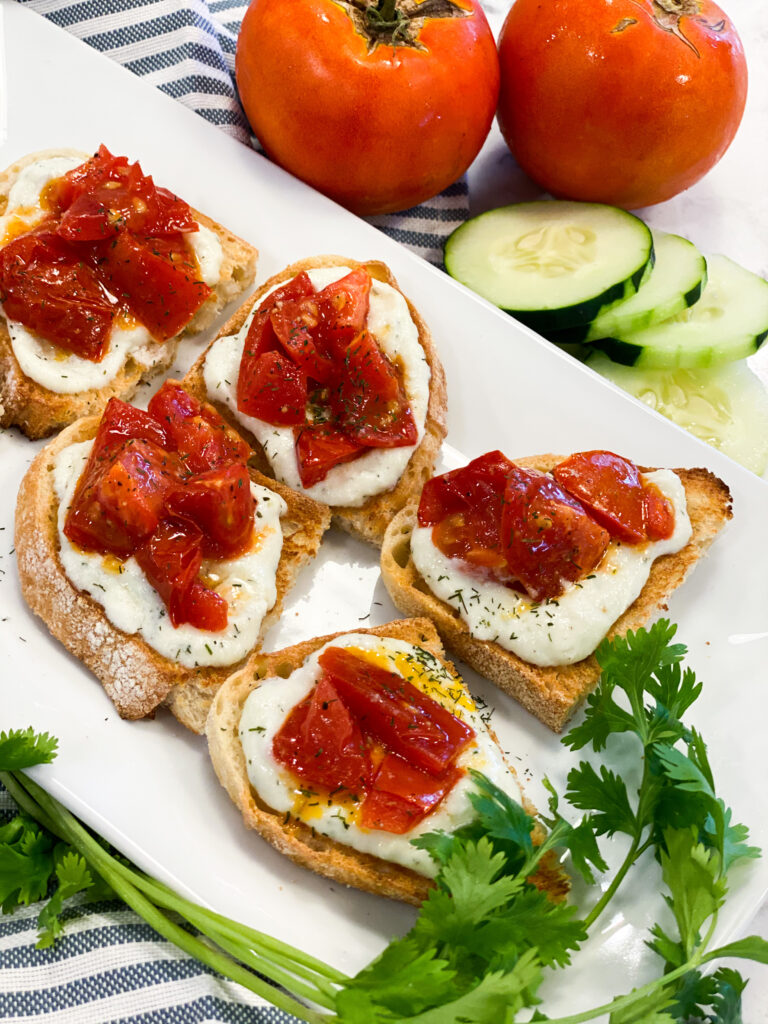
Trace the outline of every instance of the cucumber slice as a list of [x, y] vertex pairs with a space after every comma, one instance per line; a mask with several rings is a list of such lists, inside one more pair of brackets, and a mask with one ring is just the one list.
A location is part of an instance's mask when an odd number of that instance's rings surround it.
[[671, 420], [759, 475], [763, 474], [768, 466], [768, 391], [743, 360], [703, 369], [642, 370], [617, 364], [601, 353], [595, 352], [585, 361], [588, 366]]
[[549, 335], [550, 340], [558, 344], [566, 342], [582, 342], [587, 343], [606, 338], [621, 338], [628, 333], [639, 331], [669, 319], [692, 305], [700, 298], [707, 279], [706, 259], [691, 242], [679, 236], [652, 229], [655, 258], [653, 269], [636, 293], [611, 309], [598, 315], [591, 325], [579, 327]]
[[650, 230], [642, 221], [628, 212], [608, 205], [551, 200], [517, 204], [489, 211], [466, 222], [449, 236], [445, 248], [445, 266], [451, 275], [532, 328], [543, 333], [592, 322], [599, 313], [634, 294], [653, 262], [653, 245]]
[[641, 331], [596, 341], [595, 345], [616, 362], [651, 369], [674, 368], [704, 368], [744, 358], [755, 352], [768, 334], [768, 282], [725, 257], [717, 255], [708, 259], [708, 281], [698, 302], [665, 322]]

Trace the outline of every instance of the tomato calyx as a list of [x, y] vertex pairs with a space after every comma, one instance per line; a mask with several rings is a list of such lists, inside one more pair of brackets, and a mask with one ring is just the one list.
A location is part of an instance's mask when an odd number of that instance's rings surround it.
[[133, 555], [165, 605], [174, 628], [186, 622], [204, 631], [219, 632], [228, 626], [228, 602], [204, 583], [201, 574], [204, 559], [228, 559], [247, 552], [252, 542], [255, 506], [246, 462], [251, 450], [228, 428], [213, 407], [199, 403], [176, 382], [166, 381], [143, 412], [113, 397], [107, 405], [85, 467], [77, 483], [64, 526], [65, 537], [80, 548], [125, 561]]
[[106, 354], [115, 317], [122, 312], [139, 321], [156, 341], [166, 341], [184, 329], [212, 291], [200, 278], [200, 269], [185, 237], [199, 229], [188, 204], [144, 175], [138, 163], [129, 164], [126, 157], [115, 157], [102, 145], [92, 158], [46, 185], [39, 198], [46, 218], [32, 230], [11, 240], [0, 252], [0, 293], [8, 317], [19, 322], [44, 340], [83, 359], [99, 363]]
[[359, 805], [359, 822], [363, 827], [401, 834], [408, 831], [436, 808], [464, 773], [456, 761], [475, 735], [474, 730], [398, 673], [380, 667], [355, 650], [330, 646], [319, 657], [320, 678], [310, 694], [290, 711], [272, 743], [273, 757], [305, 783], [323, 788], [327, 800]]
[[309, 488], [321, 482], [336, 465], [356, 459], [368, 449], [413, 446], [419, 441], [417, 429], [399, 367], [388, 358], [365, 327], [368, 315], [371, 276], [361, 267], [316, 292], [306, 271], [301, 273], [265, 297], [253, 316], [246, 335], [237, 384], [237, 409], [277, 427], [293, 427], [301, 486]]
[[672, 537], [675, 521], [673, 505], [652, 482], [645, 479], [632, 461], [605, 451], [577, 453], [559, 463], [549, 474], [517, 466], [497, 451], [482, 456], [463, 467], [426, 482], [417, 514], [420, 527], [431, 527], [433, 544], [448, 557], [462, 560], [470, 573], [527, 593], [536, 602], [558, 598], [568, 587], [592, 573], [600, 564], [611, 540], [624, 544], [641, 545]]
[[412, 47], [423, 51], [427, 48], [418, 40], [424, 18], [447, 18], [471, 16], [472, 12], [462, 8], [451, 0], [427, 0], [414, 10], [404, 11], [400, 0], [378, 0], [374, 3], [368, 4], [359, 0], [341, 0], [340, 4], [353, 22], [357, 31], [367, 40], [369, 53], [379, 45]]

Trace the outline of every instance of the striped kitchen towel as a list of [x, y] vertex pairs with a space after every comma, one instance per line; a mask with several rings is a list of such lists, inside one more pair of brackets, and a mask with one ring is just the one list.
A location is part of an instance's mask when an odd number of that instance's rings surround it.
[[[248, 125], [238, 100], [234, 79], [234, 64], [237, 35], [247, 4], [235, 0], [47, 0], [19, 0], [187, 106], [223, 130], [246, 143], [252, 141]], [[461, 180], [427, 202], [404, 212], [368, 218], [369, 222], [435, 265], [442, 266], [442, 246], [449, 233], [466, 219], [469, 205], [466, 179]]]

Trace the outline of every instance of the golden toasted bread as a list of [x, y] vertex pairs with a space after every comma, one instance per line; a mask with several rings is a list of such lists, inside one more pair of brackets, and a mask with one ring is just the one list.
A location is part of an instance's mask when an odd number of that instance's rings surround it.
[[[87, 417], [69, 426], [37, 455], [21, 483], [16, 510], [16, 550], [22, 594], [32, 611], [43, 619], [51, 633], [98, 677], [121, 716], [132, 720], [153, 714], [158, 706], [165, 704], [182, 723], [195, 732], [202, 732], [214, 692], [236, 666], [188, 668], [161, 655], [138, 634], [127, 634], [113, 625], [100, 604], [79, 589], [68, 578], [59, 557], [58, 501], [54, 485], [54, 463], [56, 456], [71, 444], [94, 438], [100, 417]], [[327, 509], [252, 470], [252, 482], [268, 487], [285, 499], [288, 509], [280, 521], [284, 539], [276, 574], [277, 601], [261, 623], [260, 637], [279, 617], [284, 599], [302, 567], [315, 556], [330, 519]]]
[[[424, 436], [412, 455], [404, 472], [392, 489], [370, 498], [360, 507], [332, 506], [333, 521], [348, 532], [379, 547], [387, 526], [393, 515], [419, 493], [423, 485], [433, 472], [436, 458], [446, 432], [447, 393], [444, 373], [428, 328], [416, 309], [406, 298], [411, 316], [418, 329], [420, 343], [431, 371], [430, 392]], [[234, 335], [242, 328], [251, 311], [268, 291], [294, 277], [302, 271], [320, 267], [347, 266], [353, 269], [363, 267], [374, 278], [399, 290], [399, 285], [385, 264], [377, 261], [359, 262], [345, 257], [331, 256], [318, 256], [296, 262], [265, 282], [233, 316], [219, 333], [218, 338]], [[250, 432], [242, 425], [228, 408], [214, 396], [208, 395], [204, 378], [206, 352], [200, 356], [182, 382], [199, 399], [212, 402], [227, 421], [244, 436], [247, 441], [260, 455], [259, 467], [266, 475], [275, 476], [264, 451]]]
[[[448, 649], [519, 702], [552, 730], [558, 732], [595, 686], [601, 673], [593, 655], [573, 664], [556, 667], [540, 667], [528, 663], [495, 642], [476, 639], [456, 610], [433, 594], [414, 566], [410, 550], [410, 538], [417, 521], [417, 506], [416, 502], [399, 513], [389, 525], [382, 548], [381, 566], [384, 583], [396, 607], [406, 615], [423, 615], [431, 618]], [[689, 543], [677, 553], [663, 555], [653, 562], [647, 582], [638, 597], [611, 627], [608, 636], [621, 635], [647, 624], [681, 583], [731, 516], [731, 495], [726, 485], [706, 469], [677, 469], [677, 473], [684, 484], [693, 533]], [[549, 472], [563, 456], [544, 455], [514, 460], [520, 466]]]
[[[83, 416], [100, 415], [111, 396], [129, 400], [141, 383], [166, 370], [174, 361], [181, 336], [206, 330], [224, 307], [245, 291], [254, 279], [257, 255], [256, 249], [202, 213], [192, 210], [194, 218], [217, 235], [222, 245], [223, 258], [218, 281], [212, 286], [212, 293], [181, 333], [165, 342], [152, 342], [150, 366], [139, 360], [138, 352], [130, 353], [116, 375], [101, 387], [72, 393], [61, 393], [51, 390], [24, 374], [14, 351], [5, 319], [0, 316], [0, 427], [17, 426], [31, 439], [45, 437]], [[37, 151], [18, 160], [0, 175], [0, 216], [6, 211], [10, 189], [21, 171], [36, 161], [57, 156], [81, 157], [84, 162], [89, 155], [73, 149]]]

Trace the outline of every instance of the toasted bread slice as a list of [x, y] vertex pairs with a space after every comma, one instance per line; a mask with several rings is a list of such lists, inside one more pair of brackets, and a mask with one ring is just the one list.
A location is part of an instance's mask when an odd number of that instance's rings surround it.
[[[380, 547], [387, 526], [393, 515], [419, 493], [424, 483], [432, 475], [436, 458], [446, 433], [447, 394], [444, 372], [427, 326], [415, 308], [406, 297], [411, 316], [418, 329], [420, 343], [431, 371], [430, 392], [424, 436], [411, 457], [405, 470], [393, 488], [369, 499], [361, 507], [332, 506], [333, 522], [351, 534]], [[359, 262], [348, 258], [335, 256], [318, 256], [296, 262], [265, 282], [232, 317], [219, 333], [218, 338], [234, 335], [240, 330], [252, 310], [267, 292], [303, 271], [318, 267], [347, 266], [352, 269], [363, 268], [374, 278], [400, 290], [397, 282], [385, 264], [377, 261]], [[207, 352], [201, 355], [184, 379], [184, 386], [199, 399], [212, 402], [221, 414], [247, 441], [260, 455], [259, 467], [266, 475], [275, 476], [261, 447], [253, 436], [223, 403], [208, 395], [203, 374]]]
[[[206, 728], [210, 757], [219, 780], [241, 812], [246, 826], [256, 831], [280, 852], [299, 864], [331, 879], [366, 891], [419, 905], [426, 897], [434, 882], [418, 872], [353, 848], [320, 834], [301, 821], [269, 808], [256, 793], [249, 782], [244, 752], [239, 737], [240, 720], [246, 699], [266, 678], [286, 677], [322, 646], [350, 630], [310, 640], [272, 654], [256, 654], [220, 688], [213, 701]], [[355, 629], [351, 632], [398, 639], [420, 646], [432, 654], [455, 676], [455, 669], [445, 657], [442, 645], [433, 625], [428, 619], [416, 618], [396, 621], [369, 629]], [[568, 890], [568, 881], [555, 862], [549, 860], [532, 879], [554, 899], [561, 899]], [[525, 801], [527, 811], [535, 815], [535, 809]], [[456, 686], [463, 686], [457, 675]], [[497, 742], [494, 734], [489, 730], [492, 740]]]
[[[558, 732], [595, 686], [600, 674], [598, 663], [592, 655], [574, 664], [557, 667], [535, 667], [494, 642], [476, 639], [454, 609], [433, 594], [414, 566], [410, 552], [410, 536], [416, 524], [417, 506], [416, 502], [396, 515], [388, 528], [382, 549], [381, 566], [384, 583], [396, 607], [406, 615], [426, 615], [434, 622], [447, 648], [486, 678], [512, 696], [553, 731]], [[681, 583], [731, 516], [731, 495], [726, 485], [706, 469], [675, 469], [684, 484], [693, 533], [689, 543], [677, 553], [664, 555], [654, 561], [646, 584], [638, 597], [611, 627], [608, 636], [621, 635], [647, 624]], [[549, 472], [564, 456], [544, 455], [514, 460], [520, 466]]]
[[[181, 336], [206, 330], [224, 307], [244, 292], [254, 282], [257, 254], [255, 248], [203, 214], [193, 210], [193, 215], [200, 224], [214, 231], [222, 244], [223, 258], [218, 282], [212, 286], [212, 293], [180, 335], [163, 342], [153, 342], [151, 365], [146, 365], [130, 353], [115, 377], [102, 387], [74, 393], [57, 393], [25, 375], [14, 353], [6, 322], [0, 316], [0, 427], [17, 426], [31, 439], [45, 437], [83, 416], [100, 415], [111, 396], [129, 401], [139, 384], [168, 369], [174, 361]], [[0, 175], [0, 215], [5, 213], [11, 187], [21, 171], [34, 162], [56, 156], [80, 157], [84, 162], [90, 155], [71, 149], [37, 151], [17, 161]]]
[[[43, 619], [51, 633], [98, 677], [122, 718], [135, 719], [151, 715], [163, 703], [190, 730], [201, 733], [214, 692], [236, 666], [188, 668], [161, 655], [138, 634], [126, 634], [111, 623], [101, 606], [68, 579], [59, 557], [58, 507], [53, 470], [55, 457], [69, 445], [94, 438], [100, 417], [86, 417], [69, 426], [36, 456], [22, 482], [17, 502], [15, 542], [22, 593], [32, 611]], [[260, 636], [280, 617], [282, 603], [302, 567], [314, 557], [331, 519], [326, 508], [251, 470], [252, 480], [281, 495], [289, 507], [281, 521], [283, 544], [276, 575], [277, 600], [262, 622]]]

